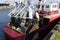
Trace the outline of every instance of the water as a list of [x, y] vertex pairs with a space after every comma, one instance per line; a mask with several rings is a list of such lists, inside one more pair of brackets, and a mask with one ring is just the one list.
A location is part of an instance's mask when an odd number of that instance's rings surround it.
[[5, 10], [0, 10], [0, 40], [5, 40], [4, 29], [4, 25], [8, 23], [10, 20], [10, 16], [9, 18], [8, 13], [9, 13], [14, 9], [7, 9]]

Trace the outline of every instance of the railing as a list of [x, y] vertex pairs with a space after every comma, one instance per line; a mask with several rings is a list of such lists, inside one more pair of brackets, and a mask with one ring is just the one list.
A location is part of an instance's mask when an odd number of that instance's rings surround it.
[[22, 7], [20, 4], [18, 7], [13, 10], [13, 11], [8, 14], [10, 17], [14, 14], [14, 17], [18, 17], [16, 16], [18, 15], [28, 6], [26, 5]]
[[16, 15], [16, 13], [18, 13], [21, 9], [21, 5], [17, 6], [19, 7], [15, 7], [15, 9], [7, 15], [11, 16], [9, 17], [11, 17], [12, 14]]
[[17, 17], [17, 15], [18, 15], [28, 6], [26, 5], [14, 16]]

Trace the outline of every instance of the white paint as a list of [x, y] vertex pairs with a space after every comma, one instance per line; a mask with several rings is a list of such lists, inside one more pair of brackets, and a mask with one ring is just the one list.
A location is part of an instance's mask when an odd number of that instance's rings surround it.
[[[52, 3], [50, 7], [50, 11], [54, 11], [58, 10], [59, 6], [59, 4], [57, 3]], [[56, 7], [53, 6], [57, 5], [56, 6]]]
[[[58, 10], [59, 6], [59, 4], [57, 3], [50, 3], [49, 5], [48, 3], [49, 7], [50, 8], [46, 8], [46, 6], [47, 4], [44, 4], [44, 11], [50, 12], [48, 11], [52, 12], [50, 11], [54, 11]], [[56, 6], [56, 7], [53, 6], [57, 5]]]
[[33, 11], [31, 7], [29, 5], [29, 18], [32, 19], [33, 19]]
[[46, 5], [45, 3], [44, 7], [44, 11], [48, 11], [49, 13], [50, 9], [50, 5], [49, 3], [49, 8], [46, 8], [47, 3]]
[[38, 19], [39, 21], [39, 15], [36, 11], [36, 16]]

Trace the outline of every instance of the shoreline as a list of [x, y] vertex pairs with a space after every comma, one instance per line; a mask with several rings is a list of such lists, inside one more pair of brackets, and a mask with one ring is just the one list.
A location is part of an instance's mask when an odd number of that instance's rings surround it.
[[0, 10], [8, 9], [13, 8], [15, 7], [13, 6], [0, 6]]

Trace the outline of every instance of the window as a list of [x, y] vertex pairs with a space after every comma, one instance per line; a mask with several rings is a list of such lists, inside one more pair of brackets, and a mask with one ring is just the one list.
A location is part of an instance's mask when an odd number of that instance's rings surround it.
[[42, 10], [44, 10], [44, 5], [42, 5]]
[[53, 8], [57, 8], [58, 5], [53, 5]]
[[46, 5], [46, 8], [49, 8], [49, 5]]
[[44, 5], [42, 5], [42, 8], [44, 8]]
[[59, 4], [59, 9], [60, 7], [60, 2]]

